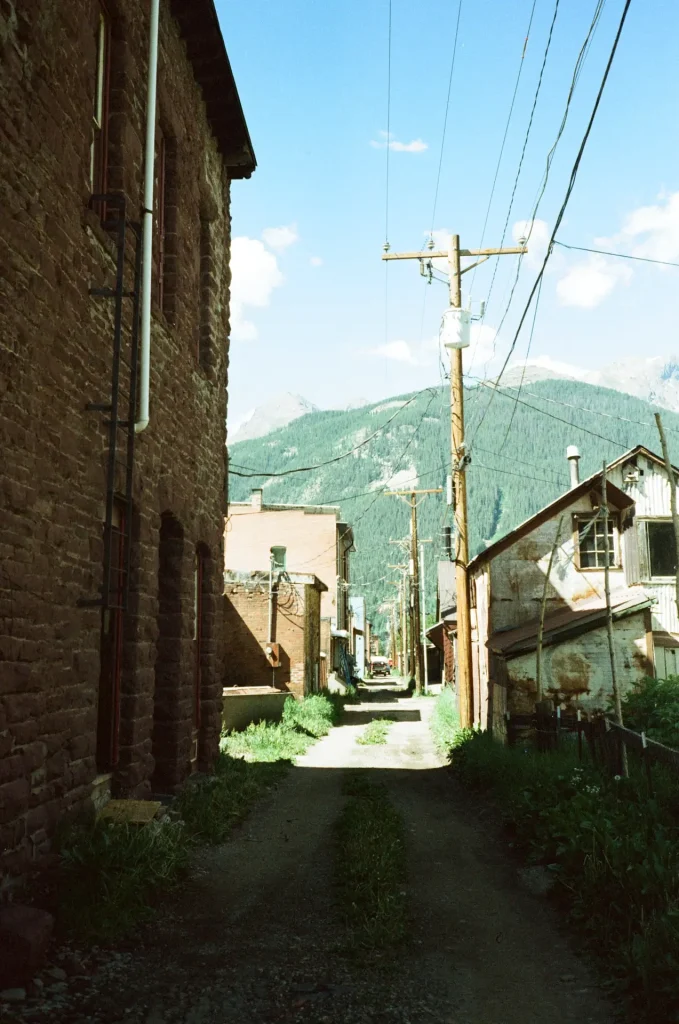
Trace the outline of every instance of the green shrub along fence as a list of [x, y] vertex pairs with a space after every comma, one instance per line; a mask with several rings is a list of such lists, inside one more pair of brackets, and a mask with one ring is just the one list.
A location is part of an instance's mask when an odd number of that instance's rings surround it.
[[[454, 752], [452, 769], [464, 784], [487, 793], [496, 803], [512, 835], [513, 845], [534, 864], [542, 864], [554, 877], [554, 892], [572, 921], [605, 959], [611, 978], [636, 1001], [635, 1019], [667, 1024], [679, 1021], [679, 780], [677, 752], [663, 744], [679, 718], [671, 718], [670, 706], [679, 709], [679, 680], [664, 681], [649, 680], [623, 702], [623, 716], [635, 729], [623, 729], [602, 717], [594, 723], [553, 715], [548, 728], [544, 715], [539, 725], [544, 734], [536, 744], [526, 727], [537, 725], [534, 715], [528, 723], [513, 715], [509, 722], [513, 745], [501, 745], [486, 734], [467, 734]], [[614, 770], [622, 742], [629, 750], [629, 778]]]

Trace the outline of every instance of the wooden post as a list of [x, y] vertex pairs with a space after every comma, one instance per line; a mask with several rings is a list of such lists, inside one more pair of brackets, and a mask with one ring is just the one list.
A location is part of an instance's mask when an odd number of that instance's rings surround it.
[[675, 476], [670, 459], [667, 441], [660, 413], [656, 413], [655, 417], [660, 437], [670, 493], [670, 506], [675, 538], [675, 546], [677, 558], [675, 599], [677, 604], [677, 611], [679, 615], [679, 515], [677, 510], [676, 489], [676, 483]]
[[[457, 686], [459, 697], [460, 719], [463, 728], [471, 728], [474, 723], [473, 676], [471, 638], [471, 621], [468, 574], [469, 550], [466, 479], [464, 462], [465, 450], [463, 368], [463, 353], [461, 348], [450, 348], [451, 427], [451, 446], [454, 493], [454, 510], [456, 529], [456, 567], [457, 669]], [[451, 307], [461, 308], [461, 276], [459, 235], [452, 235], [449, 256], [449, 291]]]
[[[617, 723], [622, 726], [623, 722], [621, 699], [618, 684], [615, 659], [612, 609], [610, 595], [610, 549], [608, 532], [609, 524], [607, 493], [607, 465], [604, 459], [602, 473], [602, 501], [601, 510], [603, 514], [605, 563], [604, 570], [605, 599], [606, 603], [606, 621], [613, 693]], [[622, 773], [626, 778], [628, 775], [628, 765], [626, 748], [623, 742], [621, 746], [621, 759]]]
[[[465, 464], [463, 372], [462, 349], [451, 347], [451, 459], [454, 483], [455, 505], [455, 519], [457, 530], [456, 572], [457, 614], [457, 655], [456, 678], [462, 727], [472, 727], [474, 722], [471, 629], [468, 577], [469, 552]], [[461, 269], [460, 257], [480, 257], [479, 263], [494, 255], [524, 254], [527, 250], [526, 246], [506, 248], [460, 249], [459, 235], [452, 235], [448, 252], [430, 250], [401, 253], [383, 253], [382, 260], [416, 259], [424, 262], [447, 257], [449, 265], [449, 304], [455, 308], [462, 308], [461, 276], [477, 264], [472, 264]]]
[[536, 649], [536, 701], [539, 703], [542, 699], [542, 684], [541, 673], [542, 647], [544, 623], [549, 582], [555, 555], [559, 542], [564, 516], [562, 515], [559, 520], [554, 543], [551, 550], [547, 571], [545, 578], [542, 597]]

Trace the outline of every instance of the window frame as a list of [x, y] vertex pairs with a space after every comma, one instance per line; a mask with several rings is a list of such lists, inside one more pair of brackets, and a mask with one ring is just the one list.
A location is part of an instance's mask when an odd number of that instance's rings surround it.
[[[110, 104], [110, 83], [112, 26], [110, 13], [103, 0], [94, 0], [95, 22], [94, 26], [95, 42], [94, 93], [90, 125], [89, 187], [91, 195], [101, 195], [106, 193], [108, 177], [108, 135]], [[104, 203], [94, 204], [101, 217], [105, 218]]]
[[[581, 526], [585, 526], [598, 517], [596, 513], [582, 513], [573, 513], [573, 534], [576, 568], [581, 572], [605, 572], [605, 565], [583, 566], [581, 561], [580, 530]], [[621, 551], [620, 523], [618, 513], [609, 513], [609, 520], [611, 525], [613, 542], [613, 564], [609, 565], [609, 571], [619, 571], [623, 570]]]
[[648, 524], [663, 524], [673, 528], [672, 518], [668, 516], [637, 517], [638, 528], [642, 536], [638, 538], [640, 542], [640, 575], [643, 582], [654, 583], [652, 582], [663, 583], [674, 582], [676, 578], [676, 572], [669, 575], [656, 575], [652, 574], [650, 541]]

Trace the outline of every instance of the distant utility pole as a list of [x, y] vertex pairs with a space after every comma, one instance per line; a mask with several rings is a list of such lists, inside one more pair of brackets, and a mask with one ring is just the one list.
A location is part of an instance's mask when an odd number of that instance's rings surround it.
[[[446, 320], [453, 328], [454, 339], [445, 343], [450, 350], [451, 363], [450, 376], [451, 398], [451, 460], [454, 484], [455, 520], [457, 530], [456, 569], [457, 616], [457, 683], [462, 727], [472, 727], [474, 722], [471, 629], [468, 577], [469, 548], [465, 468], [469, 461], [465, 448], [462, 348], [469, 346], [469, 328], [470, 314], [462, 309], [461, 275], [493, 256], [526, 253], [526, 246], [506, 248], [460, 249], [459, 235], [451, 235], [448, 252], [434, 250], [399, 253], [384, 252], [382, 260], [415, 259], [428, 262], [431, 272], [431, 260], [447, 258], [449, 268], [449, 312], [455, 315]], [[480, 257], [475, 262], [461, 270], [460, 259], [464, 257]]]
[[[401, 571], [401, 580], [399, 584], [399, 598], [401, 625], [401, 663], [402, 673], [404, 677], [408, 675], [409, 669], [409, 649], [411, 641], [411, 629], [407, 627], [407, 613], [406, 611], [408, 598], [406, 586], [407, 572], [407, 566], [403, 565], [388, 565], [389, 568], [397, 569]], [[403, 541], [390, 541], [390, 543], [403, 544]]]
[[415, 489], [391, 492], [384, 492], [388, 496], [395, 496], [408, 499], [411, 511], [410, 540], [410, 574], [412, 583], [410, 599], [412, 619], [412, 638], [411, 647], [414, 658], [415, 688], [417, 695], [421, 694], [424, 675], [424, 662], [421, 641], [422, 632], [420, 614], [420, 597], [419, 558], [417, 524], [417, 495], [424, 495], [442, 493], [442, 488], [435, 489]]
[[426, 632], [426, 595], [424, 545], [427, 543], [432, 543], [432, 539], [420, 540], [419, 548], [420, 560], [421, 607], [421, 634], [420, 639], [422, 647], [422, 654], [424, 669], [424, 692], [428, 693], [429, 688], [428, 667]]
[[396, 603], [394, 602], [391, 608], [391, 614], [390, 618], [391, 622], [391, 636], [390, 651], [392, 664], [397, 667], [398, 665], [397, 643], [396, 612]]

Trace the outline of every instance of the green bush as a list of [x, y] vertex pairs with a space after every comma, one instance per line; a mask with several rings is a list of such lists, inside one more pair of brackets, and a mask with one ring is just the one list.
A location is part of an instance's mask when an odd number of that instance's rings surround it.
[[59, 852], [58, 915], [60, 925], [83, 938], [113, 940], [124, 934], [148, 915], [157, 896], [177, 882], [187, 868], [192, 842], [184, 822], [166, 820], [162, 822], [154, 821], [142, 826], [99, 821], [78, 824], [65, 828], [57, 839]]
[[679, 750], [679, 677], [671, 676], [666, 679], [647, 678], [633, 690], [627, 693], [622, 702], [623, 720], [626, 726], [638, 732], [644, 731], [649, 737]]
[[308, 734], [303, 734], [296, 729], [282, 723], [262, 722], [252, 723], [244, 730], [227, 733], [222, 739], [221, 748], [223, 752], [235, 758], [245, 758], [250, 761], [260, 762], [293, 761], [295, 757], [304, 753], [313, 740]]
[[341, 710], [341, 701], [334, 699], [331, 695], [319, 694], [312, 694], [299, 701], [292, 697], [288, 697], [284, 705], [282, 720], [283, 725], [297, 729], [315, 738], [319, 738], [327, 734], [333, 726], [337, 724]]
[[543, 754], [500, 746], [484, 733], [469, 736], [455, 754], [453, 769], [464, 783], [491, 793], [513, 831], [517, 845], [534, 862], [546, 865], [554, 874], [557, 893], [566, 904], [570, 918], [591, 938], [593, 946], [608, 955], [610, 966], [621, 982], [643, 1001], [649, 1020], [667, 1022], [671, 1007], [676, 1009], [679, 987], [679, 781], [660, 766], [653, 766], [654, 793], [652, 797], [638, 763], [631, 763], [629, 779], [605, 777], [590, 764], [581, 764], [569, 753]]

